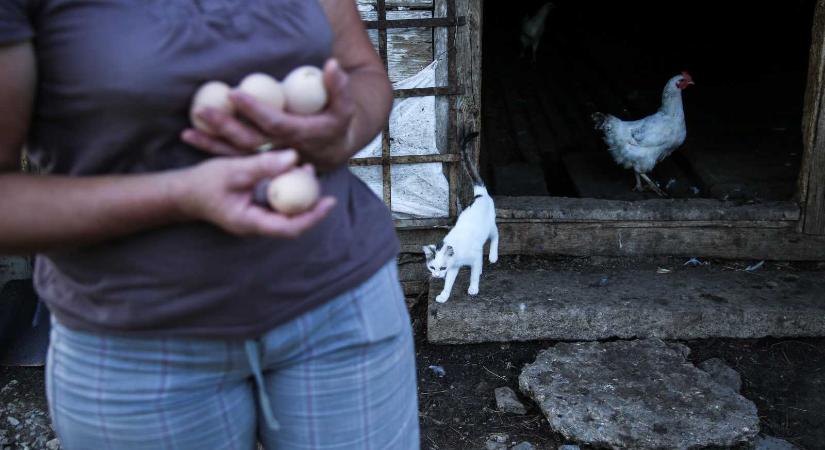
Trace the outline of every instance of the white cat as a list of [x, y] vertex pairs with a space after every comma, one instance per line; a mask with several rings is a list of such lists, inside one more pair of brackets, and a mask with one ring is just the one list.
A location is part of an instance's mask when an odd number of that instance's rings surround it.
[[460, 214], [455, 225], [440, 244], [423, 246], [427, 266], [434, 278], [445, 278], [444, 287], [441, 293], [437, 296], [436, 301], [442, 303], [447, 301], [460, 268], [464, 266], [470, 266], [471, 270], [470, 284], [467, 293], [475, 296], [479, 291], [479, 283], [483, 262], [483, 247], [487, 240], [491, 241], [489, 252], [489, 263], [497, 263], [499, 235], [495, 220], [495, 208], [494, 203], [469, 156], [467, 146], [479, 133], [472, 133], [463, 137], [460, 144], [465, 167], [473, 180], [475, 197], [473, 203]]

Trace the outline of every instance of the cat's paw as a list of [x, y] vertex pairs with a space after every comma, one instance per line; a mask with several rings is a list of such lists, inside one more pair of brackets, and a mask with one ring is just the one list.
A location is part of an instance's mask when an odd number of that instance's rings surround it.
[[449, 296], [446, 294], [442, 294], [444, 293], [440, 294], [436, 297], [436, 302], [439, 303], [444, 303], [448, 300]]
[[496, 254], [491, 253], [489, 256], [489, 262], [492, 263], [496, 263], [498, 260], [498, 255]]
[[476, 287], [470, 286], [467, 291], [469, 295], [473, 296], [478, 294], [479, 293], [479, 289], [476, 285]]

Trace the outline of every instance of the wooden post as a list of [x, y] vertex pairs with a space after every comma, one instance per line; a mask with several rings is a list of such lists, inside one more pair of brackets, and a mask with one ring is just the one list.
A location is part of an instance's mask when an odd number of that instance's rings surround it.
[[[434, 17], [446, 17], [450, 12], [448, 6], [451, 1], [455, 3], [455, 15], [466, 17], [466, 25], [451, 29], [435, 29], [435, 58], [439, 60], [436, 76], [437, 85], [444, 86], [450, 82], [450, 70], [452, 66], [455, 70], [455, 80], [460, 95], [456, 97], [439, 97], [436, 102], [437, 143], [442, 153], [449, 152], [460, 130], [481, 132], [481, 48], [481, 35], [483, 0], [435, 0], [434, 5]], [[451, 186], [457, 197], [465, 206], [472, 200], [471, 180], [459, 165], [452, 169], [451, 183], [455, 182], [456, 186]], [[476, 139], [472, 145], [473, 158], [478, 164], [480, 145], [480, 139]], [[454, 56], [454, 62], [448, 61], [447, 55]], [[451, 212], [455, 210], [455, 205], [451, 204]]]
[[818, 0], [815, 13], [808, 76], [808, 84], [805, 101], [803, 121], [803, 130], [805, 141], [805, 147], [799, 183], [799, 199], [803, 206], [803, 219], [800, 223], [802, 233], [825, 235], [825, 102], [823, 97], [825, 82], [825, 0]]

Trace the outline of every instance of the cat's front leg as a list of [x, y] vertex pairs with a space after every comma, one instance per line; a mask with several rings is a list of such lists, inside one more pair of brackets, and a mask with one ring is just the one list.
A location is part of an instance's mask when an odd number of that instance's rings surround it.
[[489, 260], [490, 263], [496, 263], [498, 259], [499, 235], [498, 228], [494, 225], [492, 231], [490, 235], [490, 239]]
[[445, 303], [448, 299], [450, 295], [451, 291], [459, 270], [459, 268], [452, 268], [448, 270], [445, 278], [444, 287], [441, 293], [435, 298], [438, 303]]
[[472, 296], [479, 294], [479, 289], [480, 277], [482, 272], [483, 262], [483, 251], [479, 250], [478, 256], [474, 257], [473, 262], [471, 266], [470, 283], [467, 293]]

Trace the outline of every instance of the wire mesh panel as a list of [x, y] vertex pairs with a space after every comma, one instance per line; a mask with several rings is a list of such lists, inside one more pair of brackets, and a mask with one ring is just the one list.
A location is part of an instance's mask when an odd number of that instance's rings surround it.
[[446, 55], [439, 55], [436, 60], [443, 56], [448, 66], [448, 78], [446, 86], [438, 86], [394, 89], [394, 98], [399, 99], [407, 99], [417, 97], [446, 97], [449, 103], [449, 112], [446, 122], [435, 126], [446, 127], [447, 143], [443, 152], [435, 154], [417, 154], [403, 150], [391, 152], [392, 143], [395, 130], [391, 130], [390, 121], [385, 124], [380, 143], [380, 156], [372, 156], [356, 158], [350, 161], [350, 166], [381, 168], [381, 188], [380, 193], [386, 205], [392, 210], [393, 206], [392, 188], [395, 169], [403, 165], [437, 163], [446, 165], [448, 192], [448, 217], [439, 219], [396, 219], [396, 225], [401, 227], [438, 224], [454, 218], [457, 212], [457, 196], [458, 170], [457, 165], [460, 160], [455, 143], [455, 122], [456, 96], [460, 94], [457, 82], [454, 29], [465, 24], [465, 19], [456, 15], [455, 0], [446, 0], [446, 17], [388, 18], [387, 0], [375, 0], [375, 19], [364, 19], [366, 29], [377, 31], [377, 48], [386, 70], [390, 70], [390, 60], [388, 40], [388, 30], [420, 28], [435, 29], [443, 28], [448, 29]]

